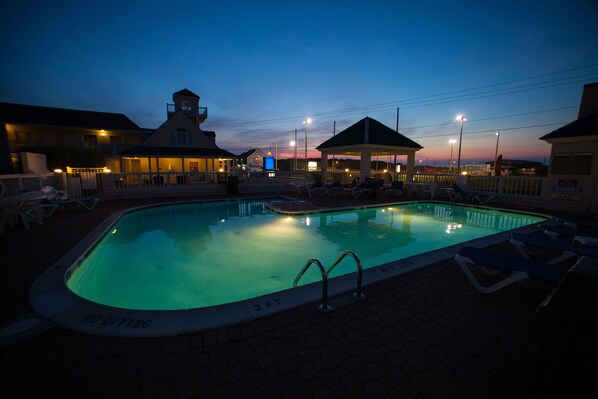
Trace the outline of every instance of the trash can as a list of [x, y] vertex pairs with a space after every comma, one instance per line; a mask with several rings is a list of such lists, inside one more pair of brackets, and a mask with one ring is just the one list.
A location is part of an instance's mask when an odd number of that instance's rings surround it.
[[571, 397], [584, 397], [584, 392], [596, 392], [596, 362], [598, 358], [598, 345], [595, 340], [598, 335], [598, 258], [584, 257], [571, 268], [557, 287], [540, 305], [537, 312], [542, 320], [542, 329], [533, 369], [532, 376], [530, 398]]
[[239, 191], [239, 187], [238, 176], [230, 175], [227, 178], [227, 194], [230, 195], [238, 195]]

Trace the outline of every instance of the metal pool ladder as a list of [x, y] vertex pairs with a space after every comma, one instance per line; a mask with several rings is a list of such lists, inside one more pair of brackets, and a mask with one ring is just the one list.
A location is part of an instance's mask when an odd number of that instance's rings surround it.
[[357, 300], [362, 300], [366, 297], [362, 290], [362, 266], [361, 262], [355, 253], [346, 249], [326, 271], [324, 267], [318, 259], [314, 258], [310, 258], [294, 280], [293, 287], [297, 287], [299, 281], [310, 266], [315, 263], [319, 267], [322, 277], [322, 285], [323, 289], [322, 300], [322, 304], [318, 306], [319, 310], [324, 313], [331, 311], [332, 309], [328, 303], [328, 276], [333, 269], [348, 255], [352, 256], [357, 265], [357, 288], [355, 293], [353, 293], [353, 298]]

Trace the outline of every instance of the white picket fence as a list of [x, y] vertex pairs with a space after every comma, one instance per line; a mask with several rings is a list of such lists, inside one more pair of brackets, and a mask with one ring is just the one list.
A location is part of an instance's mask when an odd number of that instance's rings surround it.
[[[227, 185], [230, 175], [225, 173], [178, 172], [174, 173], [106, 173], [99, 170], [95, 171], [72, 170], [75, 173], [52, 173], [44, 175], [0, 175], [0, 181], [4, 187], [5, 195], [16, 195], [26, 191], [37, 190], [46, 185], [66, 191], [71, 198], [97, 197], [104, 199], [150, 197], [154, 196], [221, 195], [227, 193]], [[474, 193], [492, 195], [499, 200], [507, 202], [518, 198], [518, 203], [541, 197], [545, 178], [532, 176], [468, 176], [464, 179], [459, 177], [460, 184], [466, 181], [466, 189]], [[279, 193], [285, 190], [291, 181], [302, 180], [314, 181], [319, 179], [320, 173], [299, 171], [278, 171], [274, 172], [245, 172], [234, 175], [241, 193]], [[444, 189], [449, 189], [457, 180], [457, 175], [429, 174], [415, 174], [413, 180], [417, 182], [436, 183], [440, 198]], [[407, 179], [404, 174], [380, 174], [375, 176], [386, 181]], [[349, 177], [340, 172], [330, 176], [329, 180], [338, 179], [348, 180]], [[358, 173], [350, 173], [351, 178], [357, 177]]]

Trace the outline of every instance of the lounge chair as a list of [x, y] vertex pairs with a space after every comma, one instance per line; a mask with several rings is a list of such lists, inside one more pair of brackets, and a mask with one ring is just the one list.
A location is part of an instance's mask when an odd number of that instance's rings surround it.
[[326, 185], [327, 190], [327, 194], [330, 195], [331, 192], [335, 192], [340, 191], [341, 193], [344, 189], [345, 188], [340, 181], [336, 181], [328, 185]]
[[533, 255], [533, 251], [529, 247], [529, 246], [558, 251], [562, 254], [548, 261], [549, 264], [556, 264], [560, 262], [573, 257], [588, 256], [598, 257], [598, 247], [585, 245], [577, 243], [573, 243], [557, 240], [547, 239], [527, 234], [513, 233], [510, 240], [510, 243], [515, 246], [521, 255], [526, 259], [531, 259], [530, 255]]
[[423, 199], [427, 196], [429, 196], [431, 200], [435, 200], [435, 192], [437, 187], [437, 183], [426, 183], [422, 185], [421, 195]]
[[51, 216], [56, 210], [65, 206], [68, 206], [72, 209], [76, 209], [81, 206], [88, 210], [93, 210], [97, 204], [99, 199], [97, 197], [79, 198], [69, 198], [65, 192], [57, 190], [49, 186], [45, 186], [40, 190], [47, 195], [41, 206], [46, 210], [44, 216], [47, 218]]
[[329, 197], [329, 193], [327, 187], [326, 187], [319, 181], [311, 185], [307, 190], [308, 194], [310, 198], [314, 195], [312, 194], [319, 192], [322, 197], [325, 193]]
[[483, 205], [494, 201], [495, 197], [491, 195], [485, 195], [475, 194], [471, 196], [472, 202], [473, 203], [478, 202], [478, 203]]
[[388, 189], [386, 189], [386, 193], [399, 195], [397, 196], [401, 197], [403, 194], [404, 185], [403, 181], [393, 181]]
[[[558, 284], [567, 272], [566, 268], [537, 261], [519, 258], [469, 246], [464, 246], [454, 258], [474, 287], [479, 291], [486, 294], [494, 292], [513, 283], [525, 279], [532, 278]], [[474, 264], [506, 273], [511, 273], [508, 277], [492, 285], [486, 287], [481, 284], [469, 268], [468, 264]]]
[[456, 201], [460, 201], [467, 202], [471, 199], [472, 193], [466, 191], [456, 184], [453, 184], [451, 188], [447, 189], [447, 194], [452, 202]]
[[559, 221], [569, 227], [574, 229], [583, 228], [598, 229], [598, 220], [581, 220], [569, 218], [565, 218], [559, 217], [555, 219]]
[[576, 236], [580, 236], [594, 238], [598, 238], [598, 231], [590, 229], [581, 229], [573, 228], [563, 225], [555, 225], [541, 224], [539, 227], [543, 230], [545, 234], [554, 239], [560, 240], [561, 239], [574, 240]]
[[356, 179], [354, 179], [352, 185], [351, 187], [344, 188], [344, 190], [342, 191], [350, 192], [353, 196], [356, 199], [363, 196], [368, 198], [370, 194], [372, 190], [373, 189], [367, 188], [366, 182], [363, 182], [355, 186], [353, 184], [356, 184]]
[[14, 227], [20, 217], [25, 228], [30, 230], [30, 217], [28, 209], [20, 206], [19, 201], [16, 197], [0, 197], [0, 234], [4, 235], [8, 227]]

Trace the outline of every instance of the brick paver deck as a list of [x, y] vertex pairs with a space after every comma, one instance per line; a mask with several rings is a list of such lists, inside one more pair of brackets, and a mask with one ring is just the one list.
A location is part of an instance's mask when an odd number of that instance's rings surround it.
[[[508, 287], [492, 295], [483, 295], [475, 291], [453, 261], [447, 261], [365, 287], [367, 299], [361, 302], [341, 301], [345, 304], [328, 314], [321, 314], [313, 304], [251, 322], [215, 330], [165, 338], [118, 338], [87, 335], [55, 327], [26, 341], [1, 348], [2, 389], [15, 397], [144, 398], [226, 397], [249, 398], [283, 397], [300, 398], [360, 397], [367, 398], [522, 398], [528, 395], [530, 374], [542, 323], [534, 312], [553, 287], [528, 280]], [[1, 323], [32, 311], [27, 302], [27, 291], [34, 279], [99, 223], [115, 210], [156, 201], [138, 200], [102, 202], [94, 211], [70, 210], [54, 215], [43, 224], [28, 231], [17, 227], [0, 240], [1, 265], [0, 308]]]

